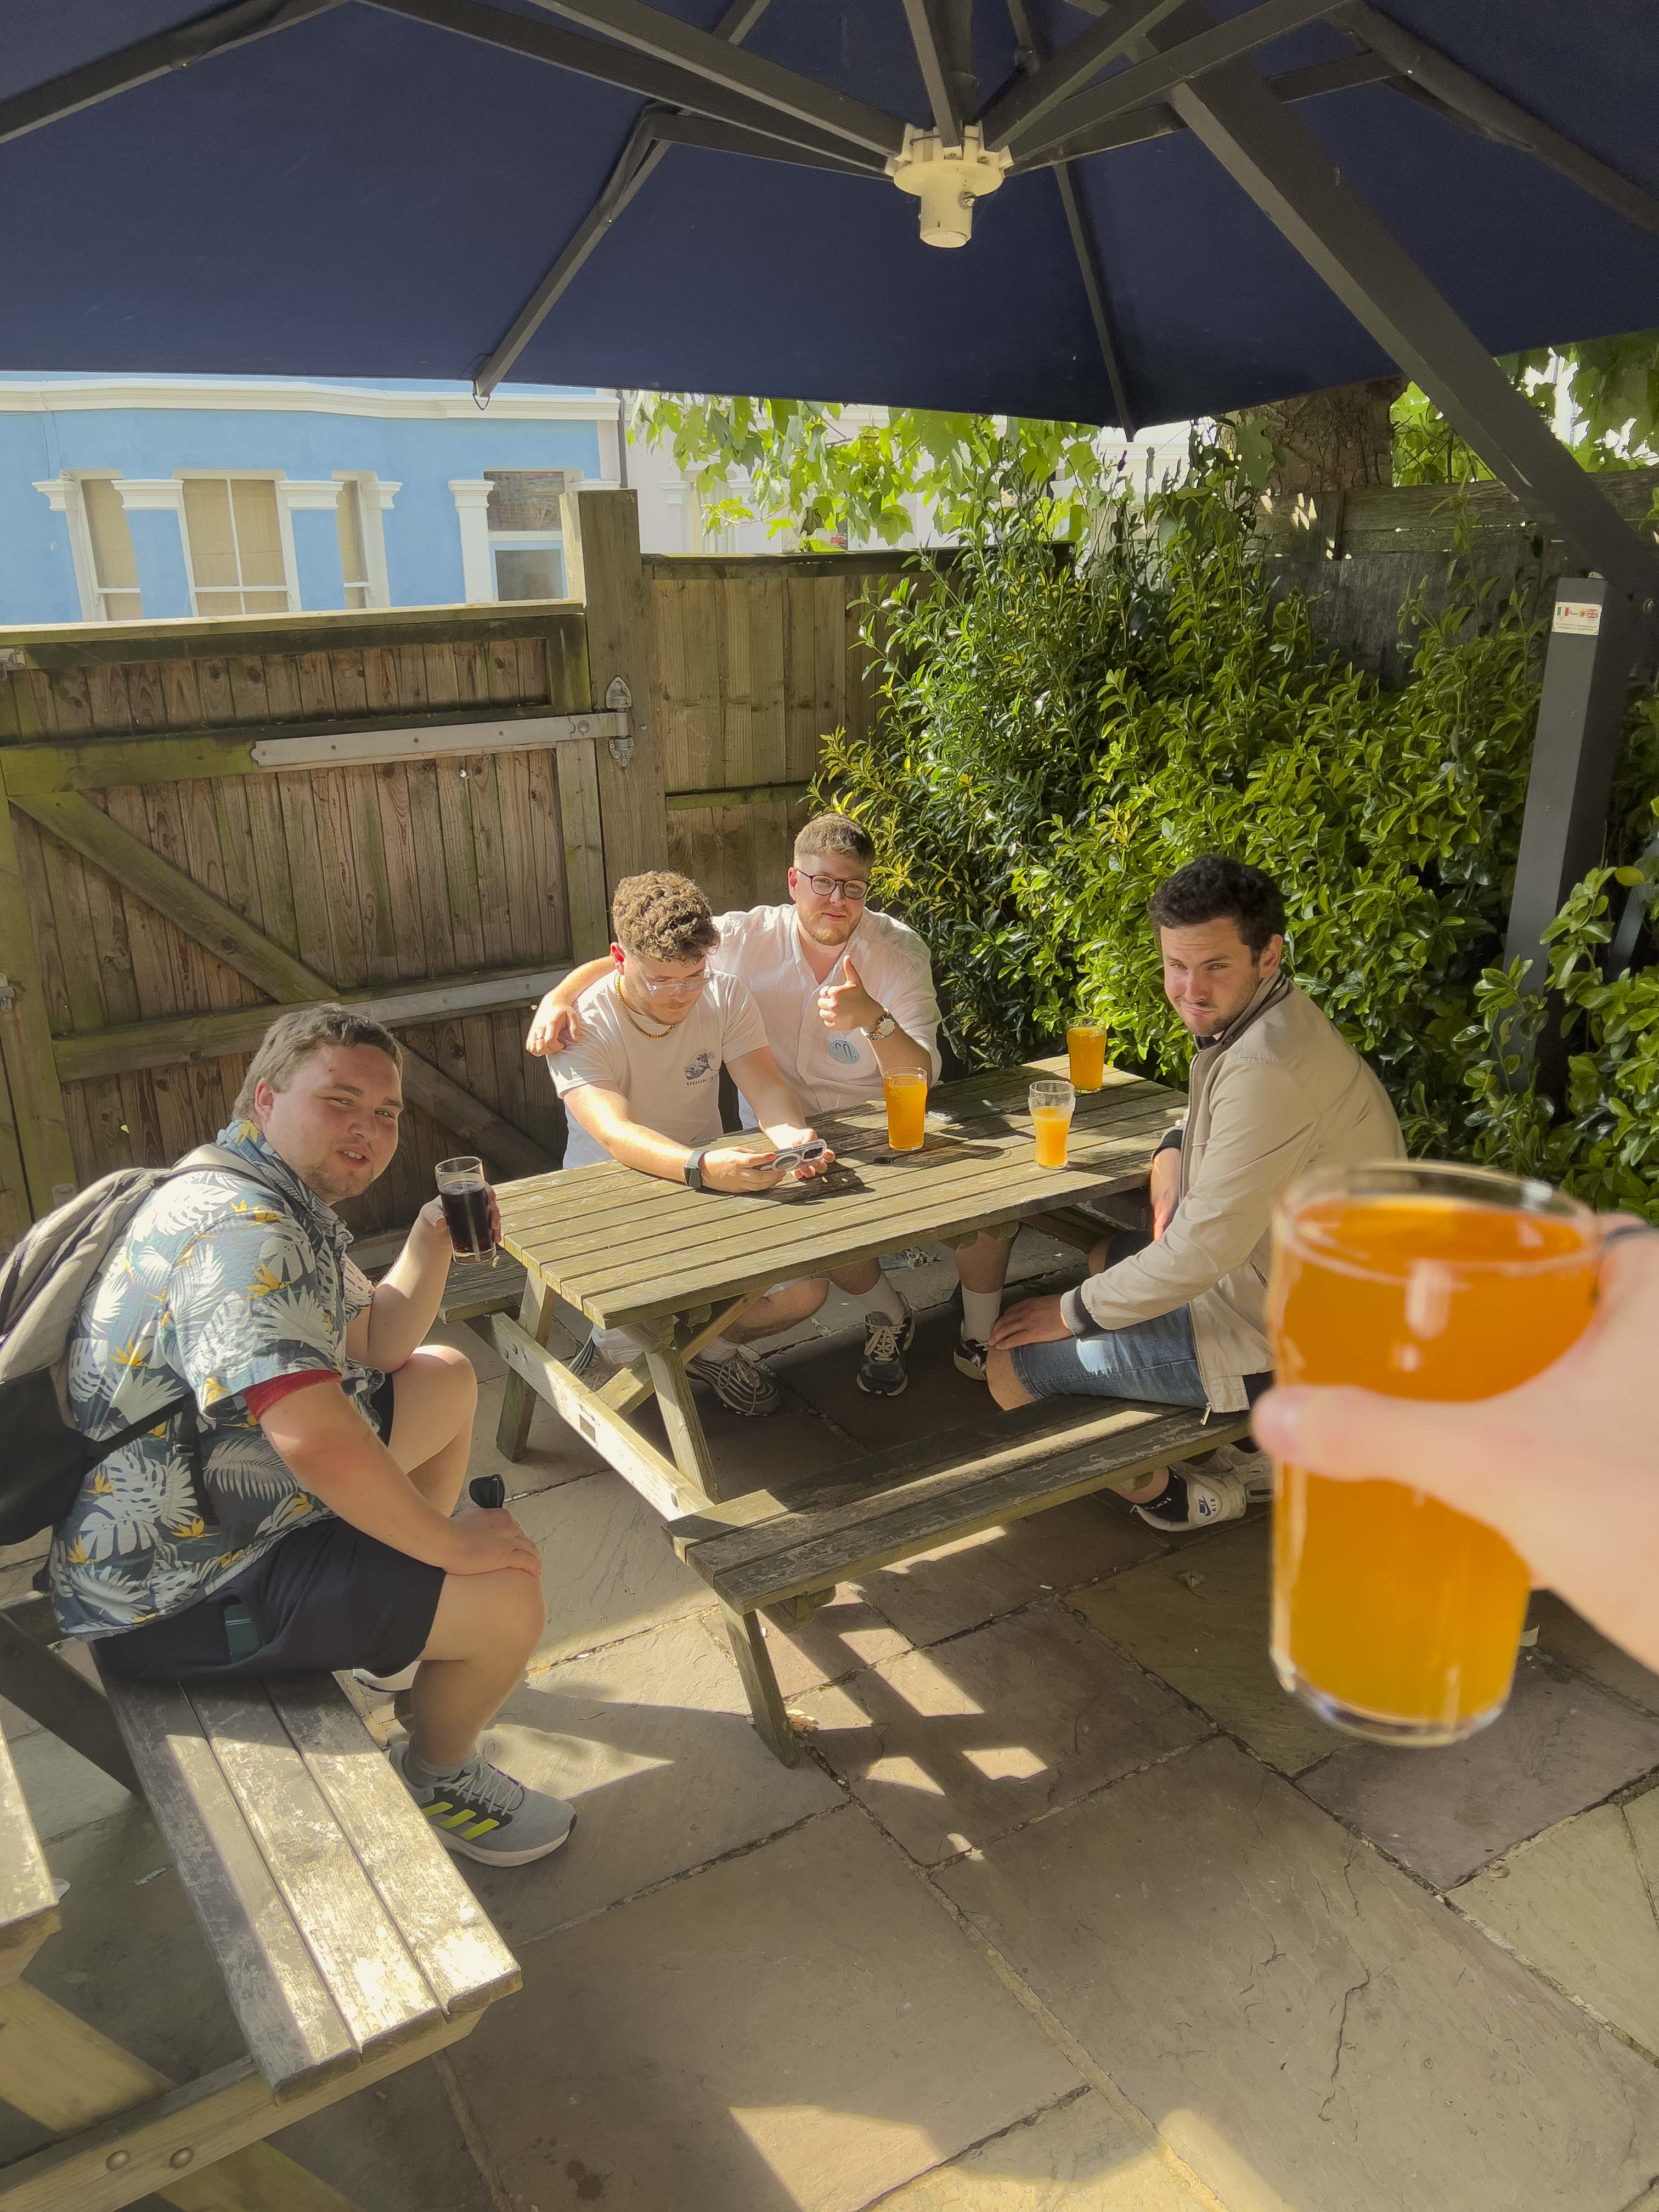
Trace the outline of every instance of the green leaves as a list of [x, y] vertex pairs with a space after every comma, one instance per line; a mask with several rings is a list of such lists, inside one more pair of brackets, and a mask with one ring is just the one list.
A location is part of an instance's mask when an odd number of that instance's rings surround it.
[[1413, 1151], [1497, 1160], [1659, 1218], [1659, 969], [1608, 982], [1598, 964], [1621, 900], [1654, 825], [1659, 775], [1659, 706], [1645, 693], [1632, 708], [1609, 866], [1579, 885], [1551, 934], [1552, 978], [1565, 1003], [1574, 1056], [1565, 1114], [1504, 1076], [1544, 1012], [1499, 965], [1538, 699], [1542, 635], [1528, 606], [1461, 568], [1443, 614], [1405, 610], [1412, 680], [1393, 693], [1319, 642], [1302, 599], [1276, 589], [1250, 528], [1255, 497], [1239, 458], [1195, 444], [1187, 476], [1140, 503], [1120, 483], [1092, 515], [1087, 543], [1070, 557], [1054, 547], [1050, 496], [999, 452], [966, 501], [975, 526], [962, 558], [947, 567], [921, 561], [865, 612], [880, 712], [868, 738], [829, 740], [817, 796], [863, 818], [878, 840], [878, 893], [929, 939], [954, 1041], [970, 1058], [1000, 1060], [1053, 1042], [1073, 1009], [1088, 1009], [1114, 1030], [1115, 1051], [1175, 1081], [1185, 1080], [1188, 1045], [1164, 1000], [1146, 901], [1172, 868], [1206, 848], [1236, 852], [1273, 872], [1287, 896], [1294, 973], [1389, 1084]]

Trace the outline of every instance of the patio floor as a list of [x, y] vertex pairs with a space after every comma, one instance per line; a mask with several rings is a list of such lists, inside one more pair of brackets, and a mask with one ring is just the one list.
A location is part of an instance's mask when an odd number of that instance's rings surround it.
[[[516, 1872], [466, 1869], [523, 1966], [526, 1986], [458, 2047], [272, 2139], [369, 2212], [1659, 2212], [1659, 1683], [1551, 1600], [1504, 1718], [1463, 1750], [1413, 1755], [1364, 1747], [1329, 1732], [1277, 1689], [1265, 1657], [1267, 1521], [1166, 1541], [1108, 1497], [1082, 1501], [871, 1577], [773, 1651], [808, 1754], [787, 1772], [759, 1747], [703, 1584], [677, 1563], [651, 1513], [542, 1409], [510, 1490], [546, 1556], [550, 1618], [544, 1651], [492, 1733], [499, 1757], [579, 1802], [575, 1837], [554, 1860]], [[28, 1978], [177, 2080], [228, 2062], [237, 2041], [218, 1982], [147, 1814], [70, 1751], [10, 1714], [16, 1765], [64, 1895], [64, 1922]], [[766, 1424], [708, 1418], [714, 1449], [761, 1477], [961, 1421], [976, 1401], [948, 1359], [954, 1320], [941, 1304], [922, 1323], [907, 1395], [885, 1407], [857, 1394], [842, 1304], [771, 1356], [789, 1402]], [[471, 1332], [455, 1330], [483, 1380], [481, 1438], [492, 1431], [501, 1367]], [[951, 1273], [939, 1261], [897, 1277], [920, 1304], [946, 1297]], [[41, 2139], [0, 2107], [0, 2158]], [[1015, 1255], [1026, 1279], [1060, 1256], [1027, 1233]]]

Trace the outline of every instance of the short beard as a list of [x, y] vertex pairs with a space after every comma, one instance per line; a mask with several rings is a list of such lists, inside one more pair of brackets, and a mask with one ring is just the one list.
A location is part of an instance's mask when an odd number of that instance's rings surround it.
[[841, 945], [848, 942], [857, 926], [857, 917], [851, 918], [844, 926], [822, 918], [811, 920], [798, 908], [798, 920], [803, 931], [812, 941], [826, 947]]

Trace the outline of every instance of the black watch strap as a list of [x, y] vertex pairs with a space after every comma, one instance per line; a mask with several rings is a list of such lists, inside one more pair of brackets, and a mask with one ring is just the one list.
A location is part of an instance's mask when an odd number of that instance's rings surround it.
[[686, 1186], [700, 1191], [706, 1188], [701, 1170], [703, 1158], [710, 1147], [704, 1146], [691, 1148], [684, 1168], [684, 1179]]

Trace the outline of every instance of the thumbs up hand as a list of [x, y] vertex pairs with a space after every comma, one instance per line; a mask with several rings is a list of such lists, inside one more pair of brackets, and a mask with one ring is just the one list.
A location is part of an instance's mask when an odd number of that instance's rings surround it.
[[863, 985], [849, 954], [842, 963], [845, 980], [841, 984], [827, 984], [819, 991], [817, 1000], [818, 1013], [825, 1027], [833, 1030], [872, 1028], [880, 1019], [884, 1010]]

